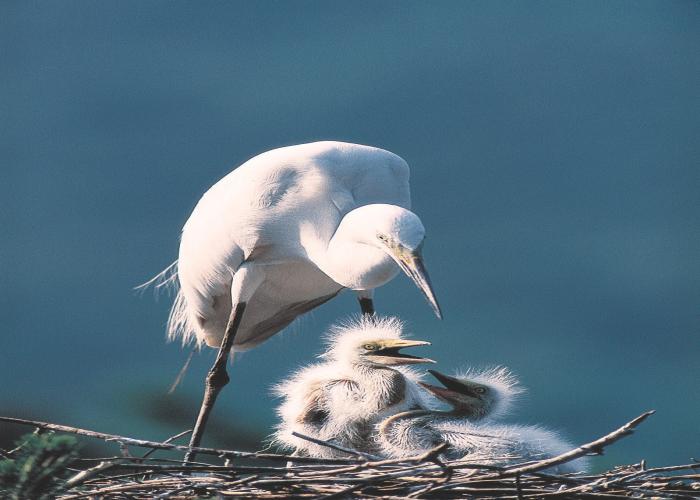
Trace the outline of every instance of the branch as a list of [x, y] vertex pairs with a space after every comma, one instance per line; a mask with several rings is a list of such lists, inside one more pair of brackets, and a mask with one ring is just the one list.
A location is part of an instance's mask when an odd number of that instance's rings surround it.
[[[168, 444], [174, 441], [179, 438], [191, 433], [193, 429], [188, 429], [170, 437], [164, 441], [163, 440], [163, 444]], [[157, 450], [156, 448], [152, 448], [152, 449], [145, 453], [141, 458], [147, 458]]]
[[248, 452], [202, 447], [191, 447], [159, 442], [136, 439], [57, 424], [10, 417], [0, 416], [0, 422], [5, 422], [36, 427], [42, 429], [75, 434], [110, 441], [115, 441], [134, 446], [167, 450], [192, 451], [198, 454], [203, 454], [221, 457], [266, 459], [276, 461], [290, 461], [338, 464], [358, 463], [354, 459], [323, 459], [307, 457], [291, 457], [287, 455], [268, 453]]
[[614, 431], [592, 442], [582, 445], [577, 448], [551, 458], [538, 461], [532, 464], [524, 466], [507, 469], [501, 474], [501, 478], [525, 473], [537, 471], [562, 464], [592, 453], [600, 455], [605, 447], [633, 433], [635, 428], [656, 411], [652, 410], [646, 412]]
[[81, 471], [67, 480], [63, 487], [66, 489], [70, 489], [84, 482], [102, 472], [113, 467], [127, 459], [118, 459], [114, 461], [103, 461], [91, 468]]

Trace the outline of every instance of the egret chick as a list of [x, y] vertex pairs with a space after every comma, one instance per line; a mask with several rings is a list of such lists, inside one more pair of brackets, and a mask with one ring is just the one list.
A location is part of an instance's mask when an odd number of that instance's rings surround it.
[[[495, 423], [483, 417], [501, 415], [507, 407], [493, 406], [495, 413], [479, 411], [474, 419], [475, 400], [482, 401], [485, 408], [489, 398], [479, 397], [487, 394], [477, 389], [484, 384], [445, 375], [432, 371], [430, 372], [443, 383], [444, 387], [419, 383], [442, 401], [450, 405], [451, 409], [446, 411], [413, 410], [391, 416], [384, 420], [378, 428], [384, 452], [391, 456], [400, 457], [415, 455], [442, 443], [449, 444], [444, 456], [453, 459], [467, 460], [477, 464], [502, 466], [553, 457], [572, 449], [572, 445], [568, 443], [555, 432], [538, 426], [503, 424]], [[490, 372], [497, 374], [494, 380], [501, 391], [506, 388], [506, 403], [518, 390], [515, 379], [504, 369]], [[558, 473], [586, 471], [589, 463], [584, 457], [552, 468]], [[495, 402], [501, 398], [490, 398]]]
[[335, 327], [330, 330], [327, 351], [320, 356], [324, 362], [300, 369], [287, 381], [275, 387], [275, 391], [283, 400], [277, 411], [280, 420], [274, 438], [275, 442], [302, 455], [316, 457], [345, 457], [342, 452], [293, 436], [292, 432], [332, 441], [342, 446], [368, 453], [376, 452], [376, 444], [371, 435], [375, 424], [390, 414], [416, 408], [424, 408], [426, 404], [424, 393], [417, 384], [419, 377], [405, 366], [421, 363], [434, 363], [429, 359], [402, 353], [401, 348], [429, 345], [429, 342], [403, 339], [403, 326], [397, 318], [364, 317]]
[[394, 457], [410, 457], [428, 450], [444, 442], [448, 442], [449, 431], [442, 432], [439, 426], [454, 423], [460, 425], [464, 423], [497, 418], [505, 414], [511, 406], [515, 398], [524, 391], [520, 386], [517, 378], [506, 367], [495, 367], [484, 370], [469, 369], [458, 377], [449, 376], [434, 370], [427, 370], [445, 386], [440, 387], [418, 381], [419, 385], [426, 389], [440, 401], [445, 402], [450, 406], [450, 410], [443, 411], [426, 408], [394, 414], [383, 421], [378, 428], [377, 439], [384, 455]]
[[498, 366], [482, 370], [470, 369], [456, 376], [449, 376], [434, 370], [428, 370], [444, 387], [435, 386], [421, 381], [420, 385], [431, 392], [436, 397], [452, 406], [453, 413], [471, 421], [481, 420], [486, 418], [495, 419], [503, 416], [510, 410], [513, 403], [524, 391], [517, 378], [507, 367]]

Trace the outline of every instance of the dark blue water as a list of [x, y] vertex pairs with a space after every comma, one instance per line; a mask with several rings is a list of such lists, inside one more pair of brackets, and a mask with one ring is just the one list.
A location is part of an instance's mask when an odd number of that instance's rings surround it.
[[[406, 318], [417, 337], [434, 341], [429, 353], [444, 368], [502, 363], [516, 371], [531, 391], [512, 420], [541, 423], [564, 430], [576, 442], [597, 437], [649, 408], [659, 411], [635, 436], [617, 444], [599, 464], [645, 458], [657, 465], [700, 456], [700, 354], [698, 301], [700, 294], [700, 5], [695, 2], [8, 2], [0, 3], [0, 220], [3, 235], [0, 245], [0, 411], [153, 439], [162, 438], [190, 425], [212, 352], [200, 355], [175, 397], [164, 394], [187, 354], [163, 339], [169, 301], [136, 296], [131, 290], [176, 258], [179, 230], [199, 197], [216, 180], [250, 156], [274, 147], [320, 139], [338, 139], [381, 146], [402, 155], [411, 165], [414, 205], [429, 231], [425, 254], [446, 318], [439, 323], [408, 279], [398, 279], [377, 293], [378, 309]], [[319, 309], [297, 328], [238, 358], [217, 413], [219, 433], [207, 436], [209, 444], [242, 444], [241, 431], [255, 443], [274, 422], [268, 387], [320, 351], [319, 333], [337, 318], [357, 309], [349, 293]]]

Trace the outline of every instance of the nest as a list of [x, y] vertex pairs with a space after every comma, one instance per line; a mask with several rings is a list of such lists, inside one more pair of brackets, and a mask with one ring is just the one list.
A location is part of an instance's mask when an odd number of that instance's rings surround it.
[[[668, 467], [648, 468], [644, 462], [619, 467], [594, 475], [563, 475], [546, 472], [556, 466], [586, 455], [602, 454], [604, 448], [631, 434], [637, 426], [654, 412], [647, 412], [603, 437], [557, 456], [538, 461], [498, 467], [465, 461], [444, 461], [439, 458], [445, 445], [410, 459], [381, 459], [306, 436], [299, 436], [344, 452], [348, 459], [317, 459], [269, 453], [203, 448], [192, 449], [201, 459], [184, 464], [179, 460], [157, 458], [153, 454], [160, 450], [190, 451], [188, 447], [173, 443], [190, 432], [183, 432], [163, 442], [146, 441], [55, 424], [0, 416], [0, 421], [32, 426], [39, 432], [67, 433], [99, 439], [117, 444], [122, 452], [118, 456], [92, 459], [76, 457], [64, 450], [64, 455], [49, 460], [45, 449], [42, 456], [45, 464], [68, 463], [49, 480], [44, 478], [45, 493], [20, 491], [21, 485], [4, 483], [3, 498], [118, 499], [256, 498], [284, 498], [511, 498], [516, 499], [554, 497], [563, 498], [700, 498], [700, 462]], [[19, 461], [22, 444], [16, 448], [2, 453], [6, 462]], [[24, 471], [25, 483], [31, 467], [26, 464], [19, 468]], [[138, 448], [148, 448], [148, 452], [136, 454]], [[39, 460], [34, 454], [27, 462]], [[46, 467], [37, 468], [45, 473]]]

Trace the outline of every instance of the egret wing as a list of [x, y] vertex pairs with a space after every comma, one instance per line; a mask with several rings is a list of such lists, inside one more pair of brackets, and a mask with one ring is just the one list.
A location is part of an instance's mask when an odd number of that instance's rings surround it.
[[296, 318], [335, 297], [340, 291], [340, 289], [335, 292], [330, 294], [304, 301], [287, 304], [284, 308], [278, 310], [265, 319], [249, 326], [242, 324], [234, 342], [234, 347], [236, 351], [240, 351], [249, 349], [261, 343], [291, 324]]

